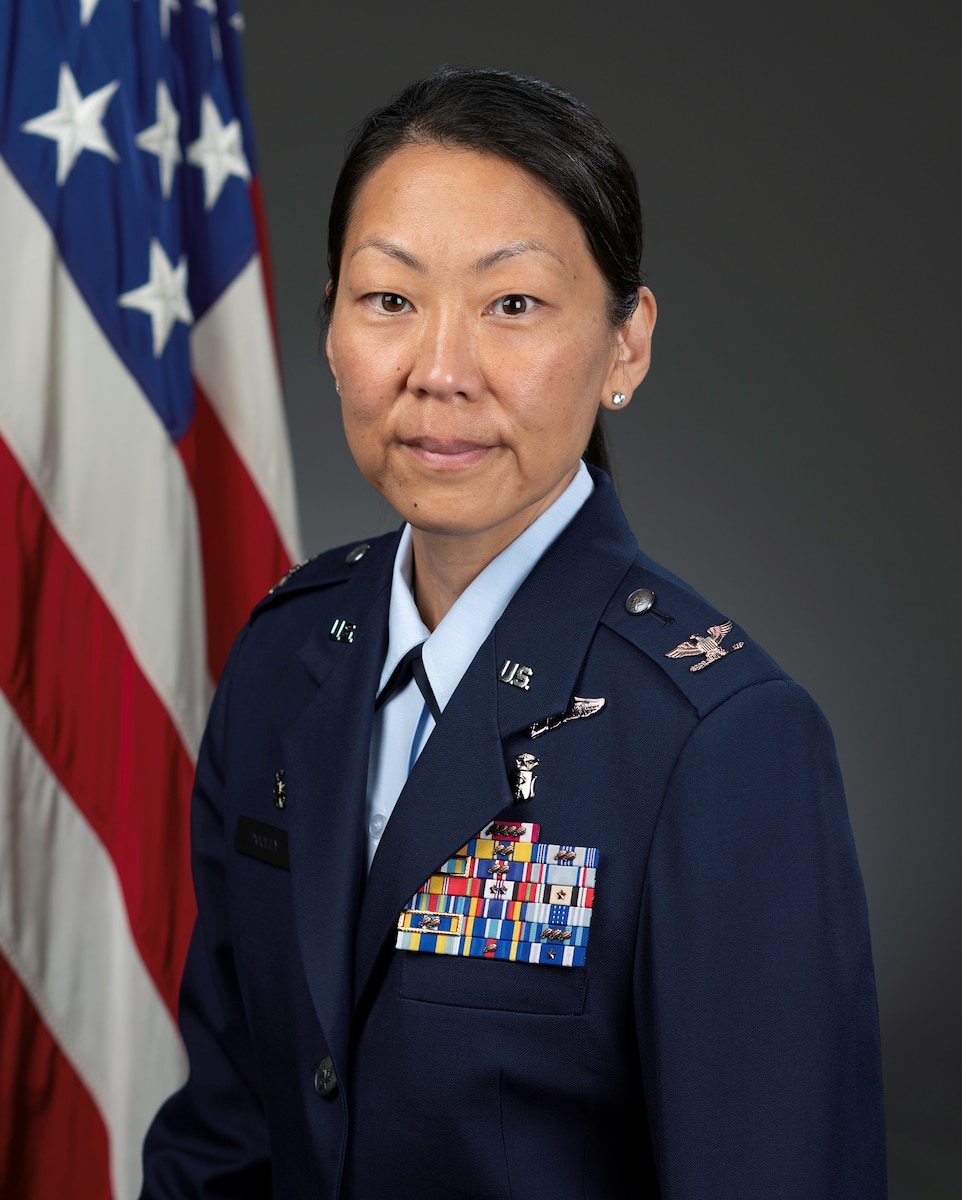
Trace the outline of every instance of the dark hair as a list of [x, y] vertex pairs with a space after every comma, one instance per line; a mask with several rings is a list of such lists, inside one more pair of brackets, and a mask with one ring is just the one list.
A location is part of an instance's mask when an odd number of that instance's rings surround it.
[[[608, 317], [613, 329], [622, 325], [635, 310], [641, 277], [642, 219], [635, 176], [625, 156], [601, 122], [575, 98], [543, 82], [497, 70], [441, 67], [424, 79], [408, 86], [385, 106], [371, 113], [354, 131], [334, 193], [329, 219], [328, 262], [331, 284], [324, 302], [324, 318], [329, 321], [336, 298], [342, 252], [354, 201], [366, 178], [397, 150], [412, 144], [436, 144], [479, 151], [514, 162], [548, 187], [578, 220], [590, 251], [608, 286]], [[600, 412], [585, 454], [586, 461], [610, 470]]]

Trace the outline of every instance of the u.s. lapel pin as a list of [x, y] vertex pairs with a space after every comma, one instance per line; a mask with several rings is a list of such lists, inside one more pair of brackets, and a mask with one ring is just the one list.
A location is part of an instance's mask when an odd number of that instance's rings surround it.
[[530, 682], [534, 672], [533, 668], [525, 666], [509, 658], [505, 660], [499, 671], [498, 678], [502, 682], [522, 690], [530, 690]]
[[534, 795], [537, 777], [534, 773], [534, 769], [539, 765], [539, 760], [533, 755], [526, 753], [517, 756], [515, 760], [515, 770], [512, 774], [512, 793], [516, 803], [521, 803], [531, 800]]

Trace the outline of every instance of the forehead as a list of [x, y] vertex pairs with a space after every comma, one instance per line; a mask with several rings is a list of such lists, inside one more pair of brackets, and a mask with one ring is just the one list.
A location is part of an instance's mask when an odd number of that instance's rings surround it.
[[579, 221], [550, 188], [519, 165], [499, 157], [469, 149], [446, 147], [433, 144], [405, 146], [389, 155], [361, 184], [352, 207], [344, 253], [353, 254], [360, 243], [370, 239], [414, 239], [449, 250], [459, 245], [482, 254], [497, 246], [520, 241], [542, 242], [567, 261], [589, 253]]

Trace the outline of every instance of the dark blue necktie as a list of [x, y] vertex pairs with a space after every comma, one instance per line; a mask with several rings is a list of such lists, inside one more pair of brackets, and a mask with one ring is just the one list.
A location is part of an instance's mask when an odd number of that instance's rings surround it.
[[400, 660], [376, 700], [375, 708], [376, 712], [389, 700], [402, 691], [413, 677], [433, 718], [436, 723], [440, 721], [441, 711], [426, 674], [421, 655], [423, 642], [411, 648]]

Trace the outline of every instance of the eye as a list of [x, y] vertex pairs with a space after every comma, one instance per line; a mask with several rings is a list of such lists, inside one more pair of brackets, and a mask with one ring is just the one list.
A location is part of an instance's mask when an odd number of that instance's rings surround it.
[[519, 316], [531, 311], [538, 303], [533, 297], [521, 294], [509, 294], [498, 299], [492, 307], [496, 315]]
[[406, 310], [409, 306], [409, 302], [401, 295], [388, 292], [371, 293], [367, 299], [379, 311], [390, 314], [397, 314]]

